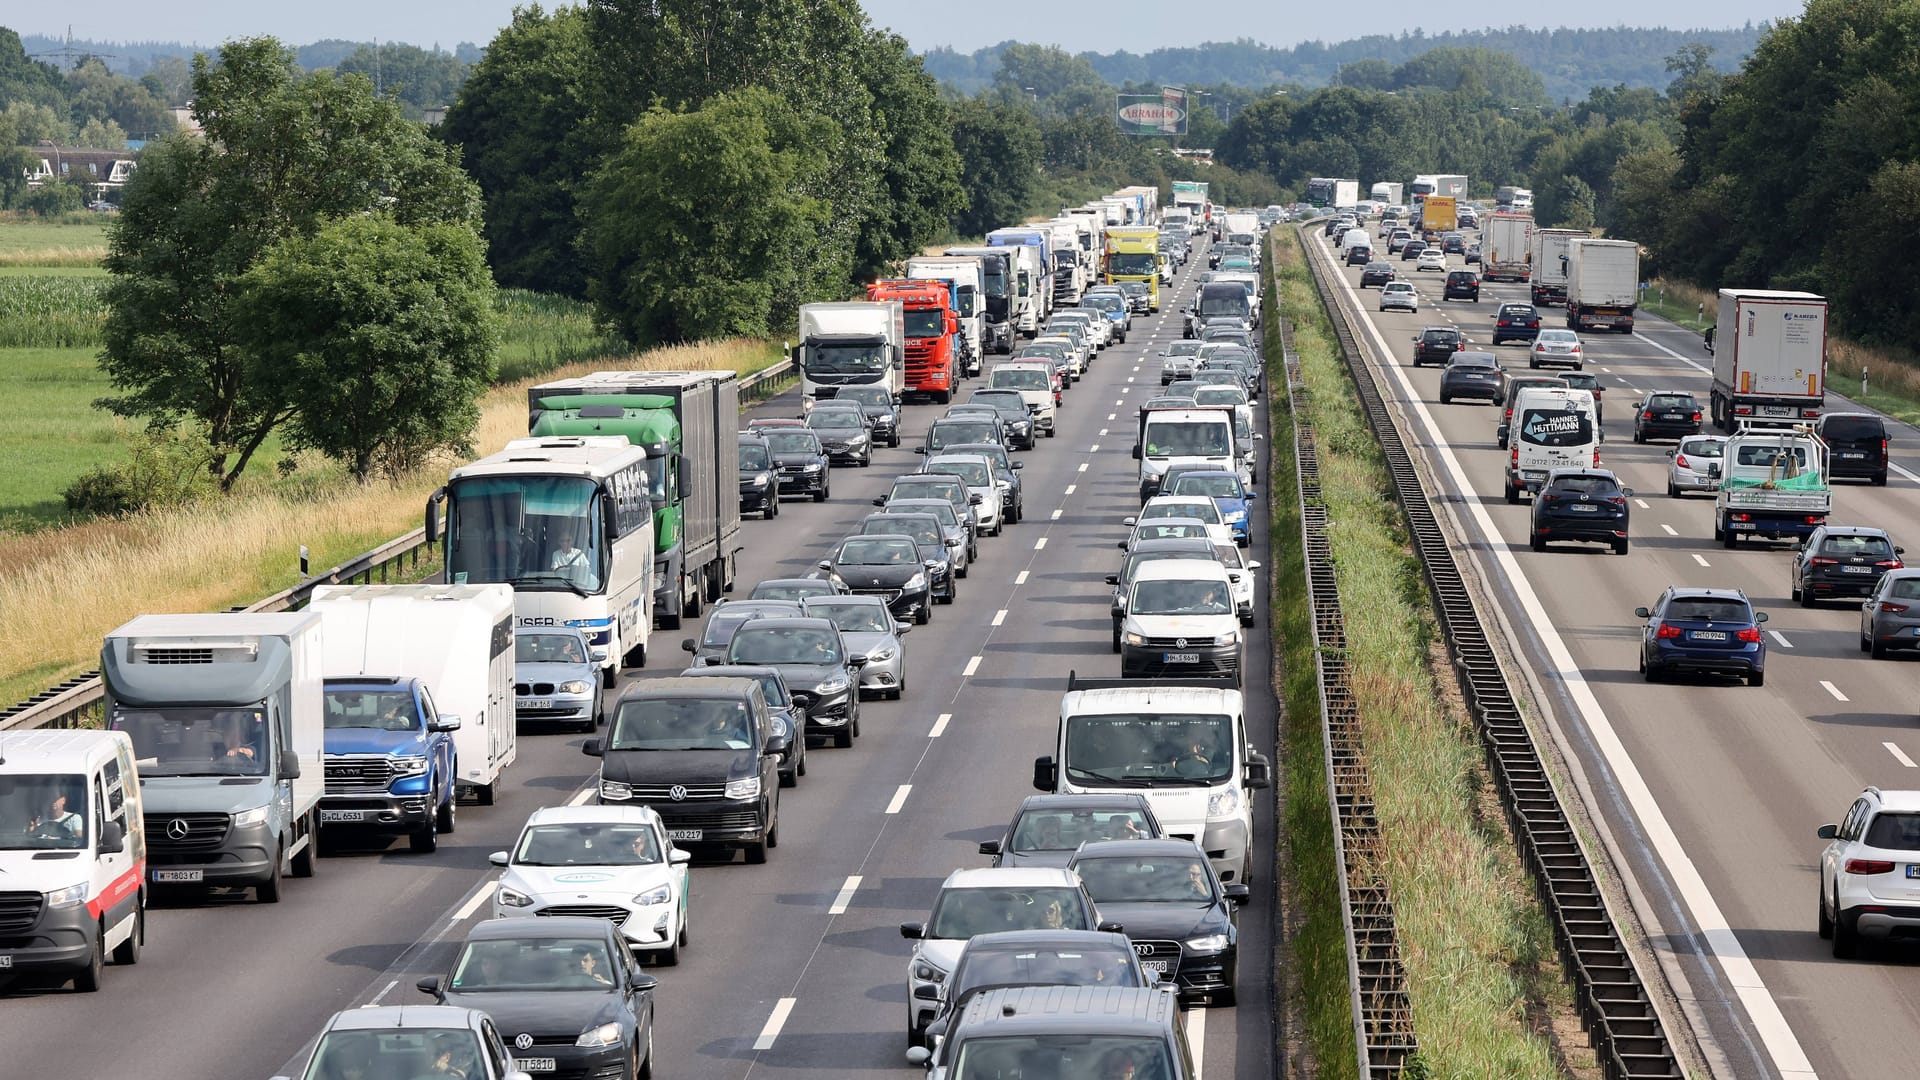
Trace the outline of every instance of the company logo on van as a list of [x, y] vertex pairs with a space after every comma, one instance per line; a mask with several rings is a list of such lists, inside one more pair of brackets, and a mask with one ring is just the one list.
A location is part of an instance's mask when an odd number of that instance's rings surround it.
[[1821, 317], [1817, 314], [1813, 313], [1787, 311], [1783, 313], [1784, 319], [1788, 321], [1816, 321]]

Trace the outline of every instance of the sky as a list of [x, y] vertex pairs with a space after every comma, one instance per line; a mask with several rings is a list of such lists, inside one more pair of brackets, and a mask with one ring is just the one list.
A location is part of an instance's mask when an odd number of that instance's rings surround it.
[[[1469, 7], [1472, 17], [1449, 16], [1445, 7], [1421, 0], [1381, 0], [1353, 19], [1342, 5], [1281, 5], [1269, 0], [1215, 0], [1198, 8], [1162, 0], [1106, 0], [1093, 4], [1043, 0], [968, 0], [966, 4], [928, 3], [924, 0], [863, 0], [874, 23], [894, 29], [920, 51], [946, 44], [964, 52], [1010, 39], [1060, 45], [1072, 51], [1132, 51], [1246, 38], [1282, 47], [1309, 40], [1338, 41], [1369, 34], [1545, 24], [1537, 0], [1481, 0]], [[484, 44], [510, 20], [516, 0], [331, 0], [325, 3], [293, 3], [288, 0], [95, 0], [69, 5], [49, 5], [43, 0], [0, 0], [0, 24], [24, 33], [63, 34], [99, 41], [174, 41], [213, 46], [228, 38], [267, 34], [296, 45], [326, 38], [395, 41], [450, 49], [464, 40]], [[1800, 12], [1803, 4], [1787, 0], [1638, 0], [1613, 0], [1583, 25], [1717, 29]], [[1196, 17], [1170, 21], [1167, 12], [1177, 10]]]

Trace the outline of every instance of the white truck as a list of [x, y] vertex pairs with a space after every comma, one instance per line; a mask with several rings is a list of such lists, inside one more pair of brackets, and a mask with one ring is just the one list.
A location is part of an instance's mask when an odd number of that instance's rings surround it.
[[316, 866], [317, 809], [324, 789], [323, 633], [319, 614], [303, 612], [144, 615], [107, 634], [102, 651], [101, 675], [106, 693], [105, 727], [128, 735], [140, 776], [141, 798], [152, 829], [147, 835], [146, 884], [155, 889], [170, 886], [252, 888], [258, 903], [278, 903], [283, 873], [311, 878]]
[[880, 385], [897, 399], [904, 390], [905, 354], [904, 312], [899, 301], [867, 302], [808, 303], [798, 309], [798, 342], [794, 358], [801, 374], [803, 411], [810, 411], [816, 401], [834, 398], [843, 387]]
[[1338, 179], [1334, 186], [1333, 206], [1338, 209], [1351, 209], [1356, 207], [1360, 200], [1358, 180]]
[[1051, 251], [1055, 267], [1054, 286], [1054, 308], [1058, 310], [1077, 305], [1081, 296], [1089, 282], [1088, 271], [1080, 239], [1079, 228], [1072, 219], [1055, 219], [1042, 224], [1052, 237]]
[[1582, 236], [1570, 240], [1568, 247], [1567, 298], [1567, 327], [1576, 331], [1591, 329], [1610, 329], [1631, 334], [1639, 294], [1639, 252], [1637, 242], [1621, 240], [1605, 240]]
[[1568, 229], [1547, 229], [1537, 228], [1533, 230], [1530, 248], [1531, 284], [1530, 292], [1533, 303], [1539, 308], [1565, 302], [1569, 255], [1568, 247], [1573, 239], [1588, 236], [1584, 231]]
[[1718, 294], [1718, 318], [1714, 331], [1711, 418], [1717, 428], [1730, 432], [1735, 424], [1755, 419], [1789, 423], [1815, 420], [1824, 404], [1825, 349], [1828, 303], [1824, 297], [1804, 292], [1722, 288]]
[[1459, 174], [1422, 174], [1414, 177], [1410, 187], [1410, 194], [1417, 200], [1421, 200], [1430, 195], [1448, 196], [1457, 199], [1466, 199], [1468, 192], [1468, 176]]
[[322, 615], [326, 629], [325, 674], [328, 678], [379, 676], [422, 679], [442, 720], [458, 717], [460, 724], [453, 732], [457, 788], [472, 793], [482, 806], [495, 803], [502, 774], [517, 758], [516, 703], [513, 675], [514, 590], [508, 585], [362, 585], [318, 586], [313, 592], [310, 609]]
[[1827, 480], [1830, 454], [1827, 445], [1807, 427], [1768, 428], [1744, 427], [1726, 440], [1718, 467], [1720, 486], [1716, 494], [1714, 539], [1731, 550], [1742, 536], [1758, 536], [1776, 539], [1802, 539], [1825, 523], [1833, 502]]
[[1533, 220], [1530, 216], [1510, 213], [1496, 212], [1488, 218], [1482, 237], [1482, 276], [1485, 281], [1504, 281], [1527, 282], [1531, 275]]
[[1369, 198], [1388, 207], [1396, 207], [1404, 204], [1405, 184], [1391, 182], [1379, 182], [1372, 185]]
[[1002, 248], [1011, 254], [1013, 261], [1013, 278], [1009, 295], [1009, 321], [1016, 332], [1031, 338], [1035, 335], [1051, 310], [1050, 296], [1044, 288], [1049, 281], [1036, 247], [1030, 245], [1012, 244]]
[[967, 256], [919, 256], [908, 259], [904, 277], [916, 280], [949, 280], [955, 284], [962, 343], [963, 358], [967, 376], [980, 374], [983, 362], [983, 344], [986, 332], [986, 307], [984, 289], [984, 271], [979, 259]]
[[[1244, 883], [1249, 875], [1253, 793], [1271, 785], [1271, 764], [1249, 742], [1242, 695], [1229, 678], [1085, 679], [1075, 673], [1061, 701], [1054, 753], [1035, 759], [1033, 786], [1047, 793], [1127, 793], [1144, 795], [1168, 834], [1193, 841], [1202, 848], [1224, 883]], [[1198, 769], [1171, 763], [1204, 758], [1204, 767]]]
[[1114, 194], [1136, 198], [1138, 209], [1135, 224], [1157, 226], [1160, 216], [1159, 189], [1157, 185], [1140, 185], [1122, 188]]
[[1223, 242], [1258, 247], [1260, 228], [1258, 214], [1243, 212], [1233, 212], [1225, 215]]

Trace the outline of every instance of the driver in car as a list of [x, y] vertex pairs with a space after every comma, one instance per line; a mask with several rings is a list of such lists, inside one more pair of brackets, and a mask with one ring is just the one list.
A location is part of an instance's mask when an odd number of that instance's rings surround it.
[[68, 838], [80, 838], [84, 832], [84, 822], [80, 814], [68, 809], [68, 794], [63, 792], [54, 796], [43, 813], [36, 813], [29, 821], [25, 830], [29, 835], [58, 836], [63, 835]]

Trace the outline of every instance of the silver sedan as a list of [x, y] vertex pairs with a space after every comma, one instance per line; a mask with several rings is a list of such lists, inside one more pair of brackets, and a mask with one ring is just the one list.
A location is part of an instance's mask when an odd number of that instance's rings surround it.
[[804, 606], [808, 616], [826, 618], [837, 626], [851, 656], [866, 658], [867, 663], [859, 672], [859, 689], [863, 695], [882, 696], [897, 700], [902, 697], [906, 688], [906, 671], [903, 636], [910, 631], [910, 624], [894, 619], [884, 600], [877, 595], [818, 597]]
[[1669, 463], [1667, 493], [1670, 498], [1678, 498], [1684, 493], [1696, 491], [1710, 493], [1717, 491], [1720, 485], [1719, 474], [1724, 452], [1725, 437], [1713, 435], [1684, 436], [1673, 450], [1668, 451]]

